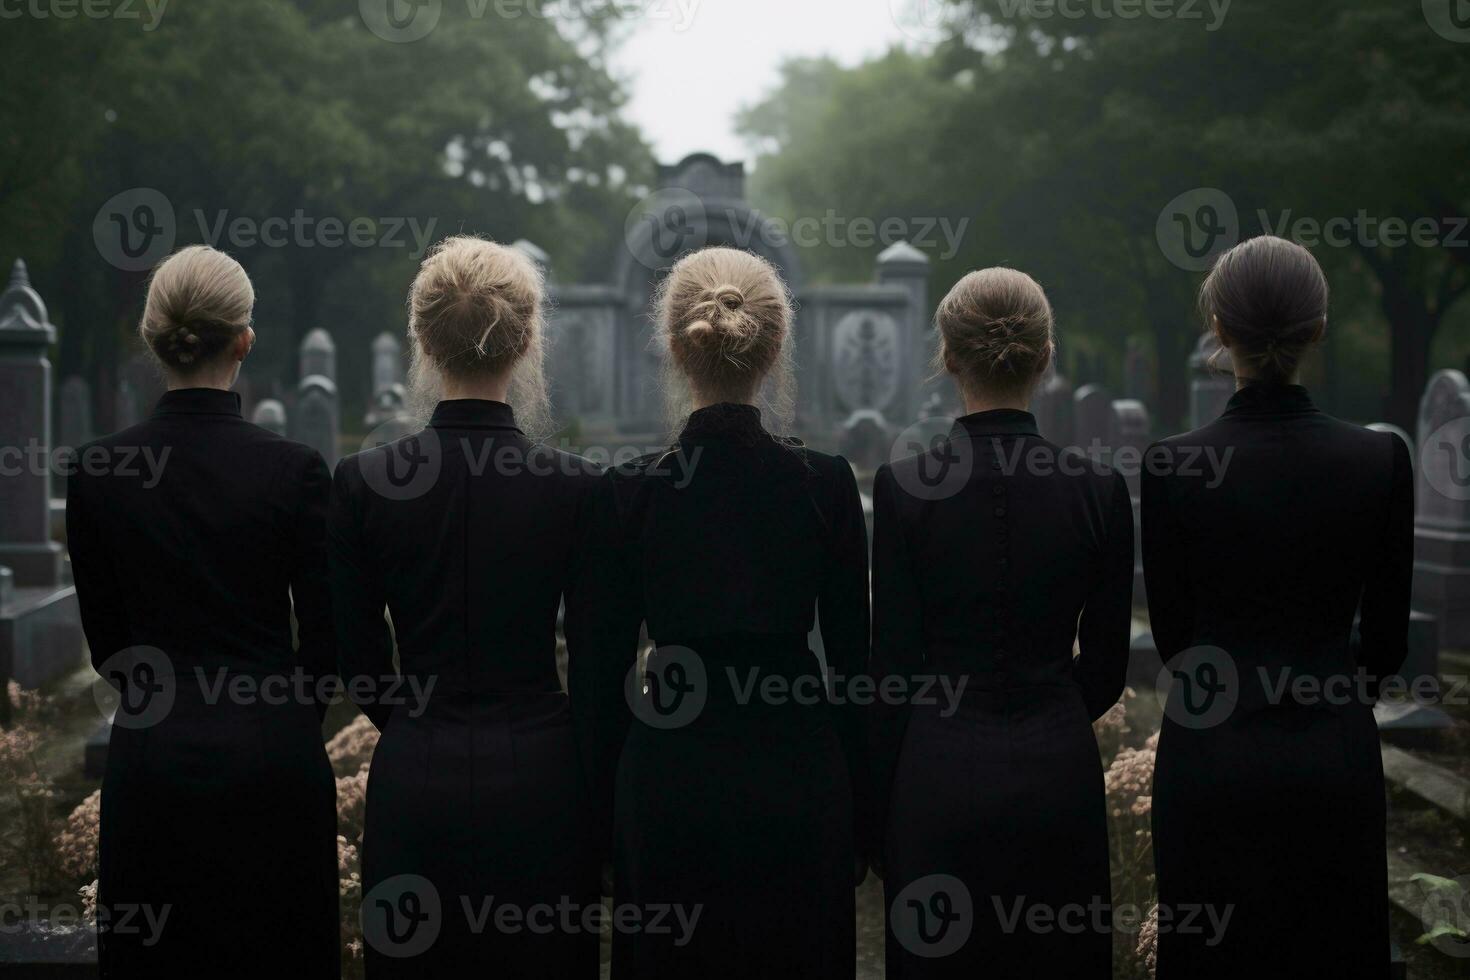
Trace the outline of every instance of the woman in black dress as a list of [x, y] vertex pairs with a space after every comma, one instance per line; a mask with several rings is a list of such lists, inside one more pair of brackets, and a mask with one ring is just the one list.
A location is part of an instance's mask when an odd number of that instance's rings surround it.
[[1041, 287], [1021, 272], [997, 268], [972, 273], [955, 286], [938, 309], [939, 361], [954, 378], [970, 413], [958, 420], [949, 439], [927, 452], [880, 467], [874, 486], [874, 677], [883, 692], [872, 711], [878, 832], [882, 841], [888, 917], [888, 977], [1065, 977], [1069, 980], [1110, 977], [1110, 879], [1102, 768], [1091, 724], [1116, 702], [1123, 688], [1128, 653], [1134, 537], [1130, 499], [1123, 477], [1042, 439], [1024, 406], [1054, 353], [1052, 313]]
[[[603, 804], [615, 791], [614, 888], [617, 907], [650, 923], [660, 907], [673, 910], [657, 928], [614, 928], [614, 978], [851, 978], [855, 970], [854, 875], [864, 843], [854, 800], [865, 773], [859, 718], [845, 691], [865, 669], [869, 634], [865, 525], [858, 491], [848, 462], [771, 435], [754, 403], [763, 382], [779, 393], [786, 383], [792, 308], [775, 270], [754, 254], [711, 248], [682, 259], [666, 278], [658, 320], [676, 389], [688, 389], [694, 404], [672, 448], [608, 472], [600, 491], [592, 547], [594, 580], [584, 603], [568, 604], [569, 629], [598, 635], [599, 656], [571, 662], [572, 681], [598, 692]], [[640, 623], [656, 648], [635, 672]], [[829, 687], [808, 638], [818, 620]]]
[[[1389, 947], [1383, 773], [1372, 707], [1380, 680], [1396, 671], [1405, 655], [1412, 565], [1413, 494], [1410, 455], [1400, 439], [1331, 419], [1295, 381], [1300, 357], [1325, 335], [1328, 288], [1309, 252], [1282, 239], [1261, 236], [1223, 254], [1202, 289], [1202, 311], [1232, 359], [1240, 386], [1219, 421], [1154, 446], [1143, 484], [1144, 560], [1153, 635], [1174, 676], [1158, 751], [1153, 798], [1154, 844], [1161, 914], [1157, 975], [1163, 980], [1260, 975], [1382, 978], [1387, 972]], [[1223, 480], [1183, 466], [1184, 460], [1223, 460]], [[1356, 615], [1361, 613], [1362, 653], [1355, 664], [1348, 644]]]
[[[251, 282], [233, 258], [200, 245], [179, 251], [154, 271], [140, 332], [165, 373], [169, 388], [148, 420], [82, 448], [67, 488], [67, 537], [92, 664], [120, 693], [102, 790], [100, 841], [99, 958], [103, 977], [264, 976], [337, 977], [339, 956], [335, 791], [320, 728], [335, 661], [325, 569], [325, 525], [330, 477], [318, 453], [245, 422], [232, 386], [253, 343]], [[292, 610], [299, 626], [299, 646], [292, 647]]]
[[446, 240], [425, 260], [409, 297], [415, 399], [435, 406], [426, 429], [341, 461], [335, 476], [329, 534], [331, 582], [345, 684], [382, 734], [370, 767], [363, 848], [363, 924], [369, 977], [501, 976], [553, 980], [595, 978], [598, 967], [598, 874], [570, 707], [555, 666], [558, 604], [575, 592], [577, 521], [598, 475], [585, 460], [540, 446], [522, 432], [508, 398], [535, 431], [544, 414], [541, 276], [531, 260], [514, 249], [467, 236]]

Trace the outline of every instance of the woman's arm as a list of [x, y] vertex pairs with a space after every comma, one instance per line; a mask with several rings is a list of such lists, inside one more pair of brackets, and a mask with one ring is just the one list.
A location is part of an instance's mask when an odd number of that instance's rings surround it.
[[1129, 651], [1134, 563], [1134, 526], [1131, 500], [1126, 483], [1121, 475], [1114, 474], [1111, 487], [1112, 499], [1105, 516], [1104, 549], [1098, 578], [1085, 604], [1078, 629], [1079, 655], [1074, 662], [1074, 677], [1079, 685], [1090, 717], [1096, 721], [1119, 700], [1125, 685]]
[[109, 548], [97, 518], [96, 507], [87, 488], [90, 481], [78, 468], [68, 476], [66, 503], [66, 533], [73, 578], [76, 587], [82, 623], [94, 668], [101, 672], [103, 664], [114, 654], [132, 645], [124, 598], [120, 592], [109, 557]]
[[386, 727], [392, 707], [383, 703], [382, 689], [394, 675], [392, 637], [385, 618], [386, 593], [378, 572], [378, 564], [363, 540], [352, 485], [356, 464], [350, 456], [337, 464], [327, 523], [327, 547], [332, 616], [335, 625], [341, 677], [349, 694], [378, 729]]
[[[1169, 476], [1144, 465], [1141, 476], [1141, 496], [1142, 550], [1151, 630], [1158, 654], [1165, 663], [1192, 644], [1193, 601], [1190, 593], [1185, 540], [1176, 524], [1169, 498]], [[1151, 457], [1158, 449], [1157, 445], [1148, 450]]]
[[873, 649], [871, 669], [878, 693], [868, 714], [873, 774], [872, 828], [876, 855], [881, 856], [893, 781], [909, 716], [907, 697], [895, 702], [883, 694], [888, 678], [902, 679], [905, 693], [915, 690], [911, 679], [923, 669], [922, 605], [898, 508], [898, 496], [901, 492], [888, 465], [883, 465], [876, 474], [874, 486], [873, 607]]
[[598, 854], [605, 862], [611, 855], [614, 778], [632, 714], [625, 695], [625, 685], [636, 660], [643, 614], [638, 572], [624, 544], [614, 471], [609, 471], [584, 495], [579, 524], [580, 553], [566, 590], [564, 627], [568, 650], [568, 689], [579, 752], [593, 805]]
[[836, 483], [831, 502], [829, 555], [818, 599], [819, 622], [828, 670], [840, 694], [835, 710], [836, 723], [852, 783], [854, 806], [854, 836], [859, 859], [866, 859], [873, 854], [871, 828], [871, 780], [864, 728], [864, 708], [852, 698], [852, 684], [868, 674], [870, 649], [870, 620], [867, 530], [860, 496], [852, 470], [846, 459], [836, 457]]
[[327, 685], [336, 672], [336, 639], [333, 628], [327, 566], [327, 517], [331, 496], [331, 478], [320, 454], [304, 447], [296, 462], [297, 505], [289, 543], [291, 596], [298, 629], [298, 658], [317, 695], [318, 717], [323, 717], [330, 703]]
[[1375, 700], [1382, 681], [1400, 669], [1407, 654], [1407, 638], [1413, 568], [1414, 480], [1412, 463], [1406, 445], [1396, 436], [1385, 434], [1392, 443], [1391, 484], [1383, 526], [1373, 550], [1361, 603], [1361, 666], [1369, 675], [1370, 690]]

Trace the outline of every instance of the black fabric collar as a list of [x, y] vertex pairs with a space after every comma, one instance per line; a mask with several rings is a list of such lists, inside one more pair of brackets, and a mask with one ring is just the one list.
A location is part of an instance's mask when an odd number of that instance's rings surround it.
[[746, 440], [771, 437], [762, 425], [760, 409], [752, 405], [733, 403], [718, 403], [695, 411], [690, 416], [680, 433], [679, 442], [695, 439], [729, 437]]
[[241, 416], [241, 399], [237, 392], [211, 388], [181, 388], [165, 392], [158, 401], [155, 410], [155, 415], [192, 414], [204, 414]]
[[1259, 382], [1251, 382], [1241, 387], [1230, 399], [1221, 417], [1233, 417], [1309, 413], [1317, 410], [1306, 388], [1299, 385]]
[[1001, 435], [1040, 435], [1035, 417], [1031, 413], [1015, 409], [997, 409], [966, 415], [957, 419], [953, 431], [953, 435], [960, 436], [979, 437]]
[[502, 402], [478, 399], [441, 400], [436, 406], [429, 423], [429, 427], [451, 429], [458, 428], [519, 430], [511, 406]]

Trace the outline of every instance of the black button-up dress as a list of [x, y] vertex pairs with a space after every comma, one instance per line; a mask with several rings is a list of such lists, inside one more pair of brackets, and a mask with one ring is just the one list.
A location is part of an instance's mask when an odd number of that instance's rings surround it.
[[1108, 840], [1101, 762], [1091, 723], [1116, 702], [1123, 689], [1128, 655], [1134, 538], [1130, 499], [1124, 478], [1041, 439], [1029, 412], [998, 410], [969, 415], [934, 450], [880, 467], [874, 486], [874, 678], [894, 686], [871, 710], [877, 822], [883, 843], [888, 917], [887, 970], [889, 977], [1057, 977], [1102, 979], [1111, 975]]
[[[335, 673], [324, 542], [329, 476], [319, 454], [242, 420], [238, 395], [217, 389], [185, 389], [166, 392], [149, 420], [82, 448], [68, 484], [67, 537], [85, 630], [94, 666], [124, 693], [112, 731], [102, 791], [99, 902], [113, 916], [98, 932], [103, 977], [264, 976], [337, 977], [340, 947], [334, 783], [322, 741], [317, 681]], [[146, 925], [145, 909], [163, 924], [160, 936]], [[292, 642], [293, 604], [300, 644]]]
[[[1338, 421], [1317, 410], [1303, 387], [1252, 384], [1237, 392], [1217, 422], [1157, 444], [1142, 484], [1144, 560], [1152, 627], [1159, 650], [1177, 672], [1158, 746], [1152, 813], [1160, 905], [1179, 923], [1190, 915], [1198, 926], [1230, 915], [1225, 928], [1160, 929], [1159, 980], [1265, 976], [1382, 978], [1388, 971], [1389, 933], [1383, 772], [1372, 708], [1378, 680], [1397, 671], [1406, 653], [1413, 543], [1413, 478], [1408, 449], [1399, 438]], [[1362, 655], [1355, 664], [1349, 646], [1355, 614], [1361, 612]]]
[[[694, 412], [673, 449], [609, 471], [600, 490], [592, 544], [596, 578], [581, 604], [568, 603], [568, 631], [598, 635], [599, 656], [571, 662], [572, 682], [599, 693], [602, 809], [615, 809], [613, 843], [615, 904], [648, 921], [660, 908], [671, 910], [658, 930], [613, 927], [614, 978], [851, 978], [855, 969], [854, 867], [865, 836], [857, 816], [866, 771], [859, 711], [847, 692], [865, 670], [869, 635], [866, 529], [857, 485], [847, 462], [768, 435], [754, 406], [721, 404]], [[657, 647], [641, 671], [634, 666], [641, 622]], [[829, 684], [808, 638], [817, 620]]]
[[[578, 520], [598, 473], [588, 461], [534, 444], [517, 429], [510, 406], [488, 400], [441, 401], [424, 431], [342, 460], [335, 475], [329, 536], [332, 592], [344, 683], [382, 733], [370, 768], [362, 859], [364, 927], [368, 974], [373, 977], [507, 976], [567, 980], [597, 975], [598, 875], [570, 705], [556, 668], [556, 618], [563, 595], [572, 600], [578, 568]], [[586, 653], [573, 641], [568, 652], [573, 661]]]

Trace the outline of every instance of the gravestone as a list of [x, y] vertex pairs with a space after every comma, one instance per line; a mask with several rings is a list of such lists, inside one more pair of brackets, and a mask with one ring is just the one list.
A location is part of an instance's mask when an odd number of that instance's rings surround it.
[[278, 435], [286, 436], [287, 432], [287, 421], [285, 407], [280, 401], [273, 399], [265, 399], [258, 403], [252, 415], [252, 422], [256, 425]]
[[1110, 457], [1110, 441], [1113, 422], [1112, 399], [1105, 387], [1099, 384], [1086, 384], [1074, 392], [1074, 445], [1091, 458], [1106, 462]]
[[873, 474], [882, 463], [887, 462], [893, 439], [893, 435], [881, 412], [873, 410], [858, 410], [844, 424], [839, 443], [839, 451], [859, 474]]
[[299, 375], [296, 403], [291, 413], [292, 437], [297, 441], [316, 449], [322, 456], [330, 470], [338, 461], [338, 434], [340, 430], [340, 412], [336, 379], [335, 343], [325, 329], [317, 328], [310, 331], [300, 344]]
[[1441, 645], [1456, 647], [1470, 646], [1470, 381], [1458, 370], [1441, 370], [1430, 379], [1420, 403], [1416, 441], [1419, 447], [1416, 485], [1415, 556], [1412, 605], [1439, 620]]
[[90, 384], [83, 377], [71, 376], [64, 381], [60, 387], [59, 408], [60, 417], [58, 446], [74, 449], [91, 442], [95, 437], [93, 425], [92, 397]]
[[84, 653], [75, 588], [65, 580], [62, 546], [51, 538], [51, 367], [46, 353], [57, 336], [41, 297], [31, 288], [25, 264], [17, 260], [0, 303], [0, 447], [12, 447], [22, 453], [17, 466], [0, 480], [0, 690], [11, 678], [30, 689], [80, 665]]
[[388, 332], [383, 332], [372, 343], [372, 389], [371, 401], [363, 422], [369, 429], [401, 420], [407, 415], [402, 346], [396, 336]]
[[1141, 540], [1141, 474], [1144, 455], [1151, 442], [1151, 419], [1143, 402], [1133, 399], [1125, 399], [1112, 402], [1112, 416], [1108, 439], [1114, 467], [1121, 472], [1127, 484], [1133, 513], [1134, 539], [1134, 579], [1133, 600], [1134, 606], [1146, 606]]
[[1074, 444], [1074, 392], [1067, 378], [1050, 368], [1031, 399], [1031, 410], [1036, 419], [1041, 437], [1056, 445], [1064, 447]]
[[1236, 390], [1233, 366], [1228, 352], [1224, 351], [1213, 332], [1202, 333], [1193, 353], [1189, 356], [1188, 367], [1190, 378], [1190, 429], [1197, 429], [1218, 419]]
[[0, 445], [20, 453], [19, 464], [0, 480], [0, 564], [12, 569], [16, 586], [56, 586], [61, 580], [63, 548], [50, 538], [51, 465], [50, 454], [51, 367], [47, 354], [57, 334], [42, 300], [30, 286], [25, 263], [17, 259], [6, 291], [0, 297]]

